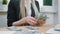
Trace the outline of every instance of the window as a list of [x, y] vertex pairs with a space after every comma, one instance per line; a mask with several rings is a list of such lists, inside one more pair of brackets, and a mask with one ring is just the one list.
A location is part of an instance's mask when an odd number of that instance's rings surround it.
[[52, 6], [52, 0], [43, 0], [43, 5], [46, 6]]
[[7, 0], [3, 0], [2, 3], [3, 4], [7, 4]]

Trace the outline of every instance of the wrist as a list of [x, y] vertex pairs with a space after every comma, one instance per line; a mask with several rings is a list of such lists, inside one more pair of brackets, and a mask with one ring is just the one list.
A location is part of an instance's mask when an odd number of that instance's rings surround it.
[[27, 20], [25, 16], [24, 18], [23, 18], [20, 20], [21, 24], [25, 24], [27, 21], [25, 20]]
[[24, 18], [23, 18], [19, 20], [15, 22], [14, 21], [12, 25], [14, 26], [18, 26], [23, 24], [26, 23], [26, 19]]

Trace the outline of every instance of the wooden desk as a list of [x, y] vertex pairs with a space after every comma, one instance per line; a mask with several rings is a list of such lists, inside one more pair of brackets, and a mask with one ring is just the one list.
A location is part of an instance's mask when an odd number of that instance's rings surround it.
[[[56, 25], [51, 24], [53, 25], [49, 25], [39, 26], [38, 27], [39, 32], [43, 32], [44, 33], [51, 28], [55, 26]], [[0, 27], [0, 31], [11, 31], [7, 29], [8, 28], [3, 27], [1, 29]], [[24, 30], [28, 29], [27, 28], [23, 26], [17, 26], [18, 28], [22, 28]]]

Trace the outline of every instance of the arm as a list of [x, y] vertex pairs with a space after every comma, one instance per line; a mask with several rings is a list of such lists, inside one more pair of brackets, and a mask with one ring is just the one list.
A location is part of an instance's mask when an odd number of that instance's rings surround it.
[[19, 26], [19, 25], [27, 23], [33, 26], [33, 24], [34, 26], [37, 20], [35, 18], [28, 16], [26, 17], [25, 17], [20, 20], [13, 23], [13, 26]]

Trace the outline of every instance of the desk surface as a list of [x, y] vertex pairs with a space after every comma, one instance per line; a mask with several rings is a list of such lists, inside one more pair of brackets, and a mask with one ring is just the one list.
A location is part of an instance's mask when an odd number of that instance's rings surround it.
[[[55, 26], [56, 25], [45, 25], [43, 26], [38, 26], [38, 28], [39, 32], [43, 32], [44, 33], [49, 29]], [[0, 27], [0, 31], [9, 31], [6, 27], [2, 27], [1, 29]], [[17, 26], [18, 28], [22, 28], [24, 30], [28, 29], [27, 28], [23, 26]]]

